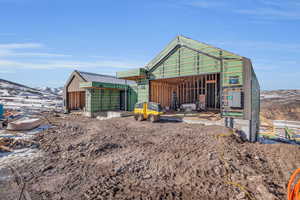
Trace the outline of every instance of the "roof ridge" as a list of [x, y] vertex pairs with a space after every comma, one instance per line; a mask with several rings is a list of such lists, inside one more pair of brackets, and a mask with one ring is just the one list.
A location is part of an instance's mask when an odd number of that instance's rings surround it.
[[117, 77], [112, 75], [100, 74], [89, 72], [87, 72], [75, 70], [76, 71], [79, 73], [87, 74], [92, 75], [100, 76], [113, 78], [117, 78]]

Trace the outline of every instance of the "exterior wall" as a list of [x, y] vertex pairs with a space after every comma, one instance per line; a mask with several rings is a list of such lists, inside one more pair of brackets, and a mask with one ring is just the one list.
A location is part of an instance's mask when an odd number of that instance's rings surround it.
[[99, 89], [87, 89], [86, 102], [87, 102], [86, 111], [92, 113], [101, 111], [118, 110], [120, 109], [120, 92], [119, 90]]
[[137, 89], [138, 91], [138, 86], [136, 85], [133, 85], [129, 86], [127, 90], [128, 90], [128, 95], [127, 100], [128, 98], [127, 107], [127, 111], [133, 111], [134, 109], [135, 104], [137, 103], [138, 94], [136, 93], [138, 93]]
[[257, 137], [257, 133], [259, 132], [260, 122], [260, 88], [259, 83], [255, 74], [253, 70], [253, 68], [251, 65], [251, 71], [252, 71], [251, 75], [252, 79], [251, 84], [251, 98], [252, 96], [251, 103], [251, 141], [256, 141]]
[[[222, 116], [227, 117], [231, 117], [243, 119], [245, 118], [245, 111], [247, 108], [245, 104], [245, 102], [242, 109], [234, 109], [230, 108], [227, 102], [227, 98], [229, 98], [229, 93], [233, 91], [238, 91], [242, 93], [243, 94], [245, 94], [244, 86], [246, 82], [245, 81], [244, 65], [244, 61], [239, 59], [236, 59], [232, 60], [224, 60], [223, 63], [222, 71], [221, 75], [222, 83]], [[235, 78], [237, 79], [237, 83], [233, 83], [232, 84], [231, 79]]]
[[[223, 87], [228, 87], [243, 86], [244, 79], [243, 74], [243, 61], [241, 60], [225, 60], [223, 63], [224, 66], [222, 72]], [[230, 81], [231, 77], [238, 77], [238, 84], [231, 84]]]
[[[111, 89], [105, 89], [87, 88], [86, 91], [86, 112], [90, 113], [91, 117], [95, 113], [105, 111], [109, 111], [120, 110], [121, 98], [120, 94], [121, 90]], [[131, 86], [133, 87], [128, 87], [127, 92], [127, 111], [132, 111], [137, 101], [137, 86]]]

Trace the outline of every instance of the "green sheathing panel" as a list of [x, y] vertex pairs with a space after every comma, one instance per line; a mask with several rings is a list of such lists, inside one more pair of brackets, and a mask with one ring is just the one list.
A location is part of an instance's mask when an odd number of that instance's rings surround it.
[[112, 83], [96, 82], [84, 82], [80, 83], [80, 88], [84, 88], [95, 87], [102, 88], [117, 89], [125, 89], [126, 87], [126, 85], [124, 84], [116, 84]]
[[87, 111], [92, 113], [101, 111], [118, 110], [120, 109], [120, 91], [118, 90], [97, 89], [87, 89], [91, 92], [89, 92], [91, 95], [90, 100], [90, 107]]
[[202, 54], [188, 48], [181, 47], [174, 51], [171, 55], [158, 65], [150, 75], [151, 79], [156, 79], [176, 77], [185, 76], [197, 75], [215, 73], [221, 72], [220, 71], [221, 62], [218, 60]]
[[171, 41], [158, 55], [147, 64], [147, 69], [149, 69], [154, 66], [162, 59], [173, 49], [178, 45], [179, 39], [177, 36], [176, 38]]
[[[227, 60], [223, 61], [223, 73], [221, 73], [222, 83], [222, 93], [223, 99], [226, 99], [227, 93], [233, 89], [239, 89], [243, 88], [244, 84], [244, 65], [244, 61], [239, 59], [234, 59], [232, 60]], [[237, 112], [235, 109], [231, 109], [225, 102], [227, 100], [223, 100], [223, 103], [222, 116], [227, 117], [229, 117], [244, 118], [245, 114], [245, 109], [242, 109]], [[242, 92], [244, 92], [243, 89]]]
[[237, 112], [223, 112], [222, 115], [226, 117], [243, 117], [243, 113]]
[[162, 63], [151, 73], [151, 78], [154, 79], [165, 78], [178, 76], [178, 72], [179, 56], [179, 51], [177, 50], [171, 55]]
[[137, 90], [138, 96], [137, 102], [139, 103], [144, 102], [148, 102], [149, 96], [149, 81], [147, 80], [140, 80], [142, 81], [138, 82]]
[[242, 57], [236, 54], [217, 48], [201, 42], [182, 36], [178, 36], [170, 42], [156, 57], [147, 64], [146, 69], [150, 70], [160, 64], [161, 60], [168, 56], [168, 54], [179, 46], [183, 47], [187, 47], [196, 51], [199, 53], [210, 55], [211, 57], [220, 58], [220, 52], [222, 52], [222, 57], [226, 59], [231, 58], [237, 59], [241, 59]]
[[[91, 113], [103, 111], [108, 111], [119, 110], [120, 108], [121, 99], [120, 94], [121, 91], [125, 91], [125, 88], [121, 90], [112, 89], [112, 90], [108, 89], [92, 88], [87, 88], [85, 89], [86, 93], [86, 111]], [[127, 86], [127, 111], [132, 111], [137, 101], [137, 85], [131, 85]]]
[[183, 36], [179, 36], [180, 44], [183, 45], [189, 46], [189, 47], [200, 51], [216, 57], [220, 57], [220, 51], [222, 51], [222, 54], [223, 58], [241, 58], [241, 56], [235, 54], [224, 50], [219, 48], [214, 47], [210, 45], [206, 44], [202, 42], [197, 41]]
[[[243, 61], [241, 60], [227, 60], [223, 62], [224, 64], [223, 71], [222, 75], [223, 73], [223, 85], [224, 87], [237, 86], [242, 86], [243, 84]], [[230, 83], [230, 79], [231, 81], [233, 79], [237, 79], [237, 83]]]
[[128, 103], [127, 110], [129, 111], [133, 111], [134, 109], [135, 104], [137, 103], [138, 93], [137, 94], [138, 86], [136, 85], [130, 85], [128, 88]]
[[118, 79], [119, 78], [123, 78], [137, 76], [145, 76], [146, 74], [146, 69], [144, 68], [136, 68], [138, 69], [134, 69], [125, 71], [117, 72], [116, 74]]

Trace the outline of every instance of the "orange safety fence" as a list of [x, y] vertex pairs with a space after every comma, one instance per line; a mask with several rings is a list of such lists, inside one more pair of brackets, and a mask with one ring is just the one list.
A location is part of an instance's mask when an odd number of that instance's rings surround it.
[[300, 168], [298, 168], [292, 175], [289, 181], [288, 186], [288, 200], [300, 200], [300, 177], [299, 180], [296, 180], [297, 176], [300, 175]]

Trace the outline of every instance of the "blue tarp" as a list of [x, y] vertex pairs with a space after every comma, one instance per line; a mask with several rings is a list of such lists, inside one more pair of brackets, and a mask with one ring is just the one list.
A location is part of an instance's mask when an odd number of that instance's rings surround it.
[[290, 140], [283, 138], [269, 138], [261, 136], [258, 137], [258, 142], [262, 143], [263, 144], [276, 144], [283, 143], [295, 145], [300, 145], [300, 142], [294, 141], [295, 140]]

